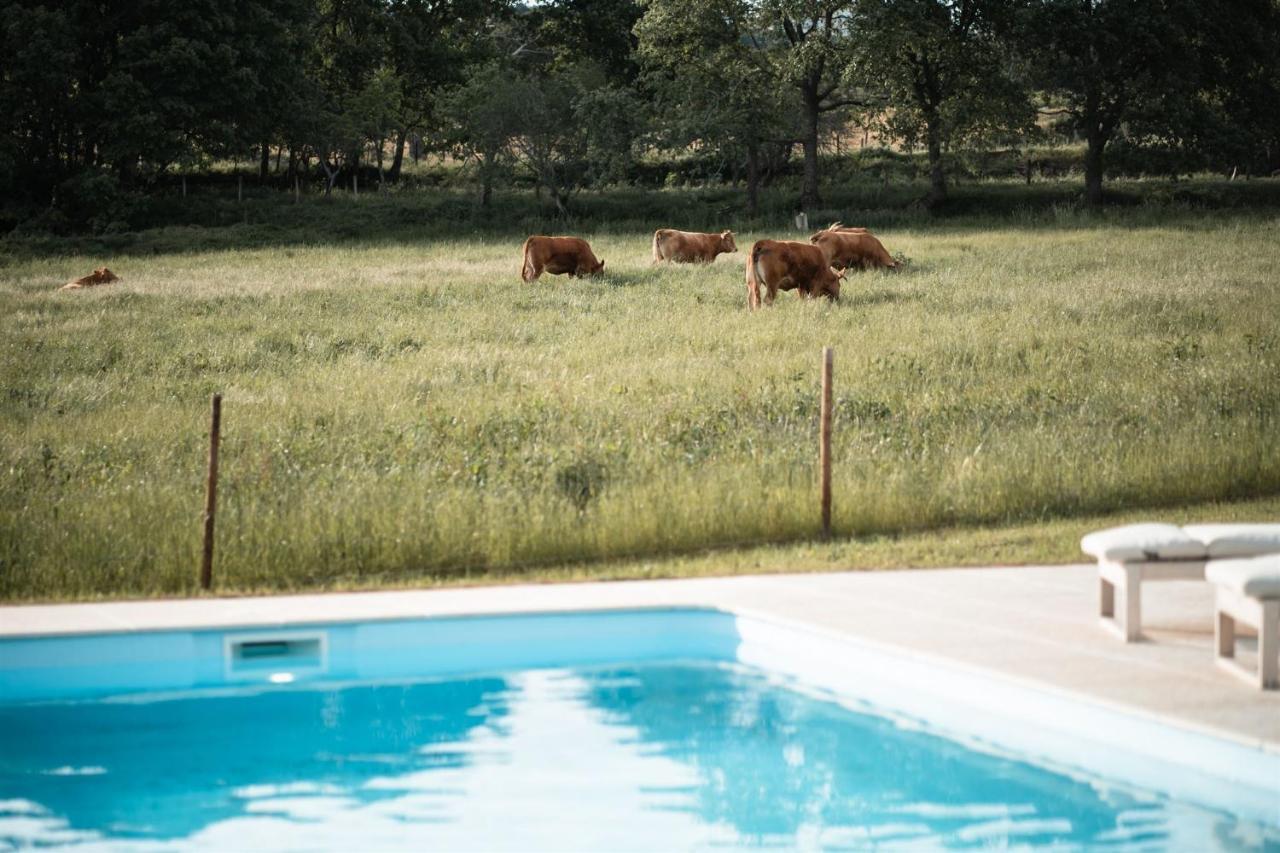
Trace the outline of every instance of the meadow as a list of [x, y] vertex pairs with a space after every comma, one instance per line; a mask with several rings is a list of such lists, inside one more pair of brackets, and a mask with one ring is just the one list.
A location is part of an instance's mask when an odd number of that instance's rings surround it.
[[[225, 395], [215, 588], [223, 593], [517, 576], [538, 567], [674, 555], [755, 544], [813, 542], [819, 533], [815, 462], [820, 348], [835, 347], [834, 532], [839, 543], [972, 526], [1031, 525], [1145, 509], [1155, 516], [1198, 503], [1276, 497], [1280, 485], [1280, 209], [1212, 210], [1153, 203], [1093, 214], [1069, 206], [945, 218], [832, 210], [877, 232], [889, 250], [911, 260], [902, 273], [851, 273], [837, 306], [782, 296], [772, 309], [746, 311], [742, 254], [759, 236], [804, 238], [780, 220], [746, 222], [735, 253], [708, 267], [650, 265], [652, 227], [711, 227], [716, 205], [689, 206], [691, 220], [593, 220], [552, 227], [588, 238], [607, 265], [602, 279], [519, 281], [519, 245], [541, 222], [420, 221], [396, 198], [315, 201], [343, 230], [313, 231], [301, 207], [246, 214], [241, 222], [165, 228], [96, 241], [50, 240], [0, 255], [0, 598], [36, 599], [192, 593], [199, 556], [209, 395]], [[57, 285], [106, 262], [123, 281], [89, 291], [57, 293]]]

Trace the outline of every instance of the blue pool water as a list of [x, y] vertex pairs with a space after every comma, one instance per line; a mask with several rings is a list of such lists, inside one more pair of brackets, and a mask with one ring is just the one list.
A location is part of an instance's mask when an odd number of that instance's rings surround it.
[[140, 849], [516, 849], [669, 850], [754, 847], [847, 849], [1038, 846], [1148, 850], [1277, 849], [1280, 831], [1230, 815], [1074, 772], [1057, 771], [993, 751], [978, 751], [887, 713], [847, 707], [819, 694], [797, 691], [762, 672], [727, 661], [653, 661], [631, 664], [599, 664], [367, 682], [260, 684], [0, 704], [0, 848], [55, 845]]

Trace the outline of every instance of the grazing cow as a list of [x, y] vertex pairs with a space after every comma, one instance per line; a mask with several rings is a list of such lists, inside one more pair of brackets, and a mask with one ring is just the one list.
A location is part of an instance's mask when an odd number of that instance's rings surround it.
[[869, 232], [867, 228], [859, 226], [847, 226], [837, 221], [813, 235], [811, 240], [823, 231], [830, 231], [856, 233], [864, 233]]
[[811, 235], [810, 242], [821, 249], [831, 266], [840, 269], [855, 267], [866, 269], [878, 268], [897, 269], [898, 265], [877, 238], [864, 228], [851, 228], [834, 222], [830, 227]]
[[839, 298], [841, 274], [836, 274], [830, 267], [821, 249], [814, 245], [791, 241], [760, 240], [753, 244], [746, 268], [746, 281], [748, 292], [748, 307], [754, 309], [761, 305], [761, 285], [766, 289], [765, 304], [772, 303], [778, 290], [797, 290], [797, 296], [813, 298], [824, 296], [835, 302]]
[[81, 289], [117, 281], [120, 279], [107, 268], [104, 267], [96, 269], [90, 274], [69, 282], [62, 286], [59, 290]]
[[653, 262], [670, 261], [685, 263], [709, 263], [714, 262], [719, 253], [737, 252], [734, 234], [728, 230], [718, 233], [708, 233], [688, 232], [669, 229], [657, 229], [653, 237]]
[[597, 259], [588, 243], [583, 239], [572, 237], [531, 236], [524, 242], [521, 276], [525, 282], [535, 281], [544, 271], [554, 275], [567, 274], [571, 277], [580, 277], [588, 275], [597, 275], [603, 272], [604, 261]]

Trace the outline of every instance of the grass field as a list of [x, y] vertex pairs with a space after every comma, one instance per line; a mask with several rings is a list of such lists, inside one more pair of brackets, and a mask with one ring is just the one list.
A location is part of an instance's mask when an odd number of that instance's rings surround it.
[[[1073, 211], [1001, 218], [863, 222], [912, 261], [904, 273], [852, 275], [837, 306], [785, 299], [756, 315], [746, 312], [741, 252], [706, 268], [650, 267], [648, 230], [580, 229], [608, 264], [604, 279], [519, 281], [520, 232], [415, 238], [410, 228], [386, 238], [246, 240], [250, 247], [224, 247], [219, 230], [171, 229], [140, 234], [115, 256], [48, 250], [4, 256], [0, 282], [0, 597], [15, 599], [172, 594], [192, 591], [198, 561], [209, 394], [224, 392], [224, 435], [217, 545], [217, 588], [224, 591], [379, 585], [518, 574], [539, 566], [705, 552], [709, 548], [813, 540], [818, 530], [814, 475], [819, 349], [836, 347], [835, 528], [840, 542], [886, 541], [916, 531], [1055, 523], [1137, 508], [1172, 517], [1171, 507], [1280, 495], [1280, 216], [1275, 211], [1218, 213], [1140, 208], [1096, 217]], [[107, 262], [124, 280], [94, 291], [57, 293], [56, 286]], [[743, 250], [758, 236], [787, 236], [781, 227], [737, 236]], [[1275, 500], [1260, 500], [1242, 512], [1275, 516]]]

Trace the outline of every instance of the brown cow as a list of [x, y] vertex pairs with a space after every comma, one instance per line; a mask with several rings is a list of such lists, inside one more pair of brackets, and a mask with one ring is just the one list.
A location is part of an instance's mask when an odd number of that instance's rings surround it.
[[657, 229], [653, 237], [653, 262], [670, 261], [685, 263], [709, 263], [714, 262], [719, 253], [737, 252], [734, 234], [728, 230], [718, 233], [687, 232], [670, 229]]
[[107, 268], [105, 267], [96, 269], [90, 274], [69, 282], [63, 285], [60, 290], [78, 289], [90, 287], [117, 281], [120, 279]]
[[821, 249], [810, 244], [792, 241], [760, 240], [753, 244], [746, 268], [746, 281], [748, 292], [748, 308], [755, 309], [761, 304], [760, 287], [766, 288], [765, 303], [772, 303], [778, 290], [797, 290], [797, 296], [813, 298], [824, 296], [833, 301], [838, 301], [842, 274], [837, 275], [830, 267]]
[[567, 274], [571, 277], [580, 277], [588, 275], [597, 275], [603, 272], [604, 261], [597, 259], [587, 241], [574, 237], [531, 236], [525, 242], [523, 248], [521, 276], [525, 282], [535, 281], [544, 271], [554, 275]]
[[897, 269], [898, 265], [889, 254], [880, 241], [864, 228], [851, 228], [834, 223], [832, 227], [818, 232], [811, 236], [810, 242], [821, 249], [831, 266], [841, 269], [856, 267], [864, 269], [880, 268]]

